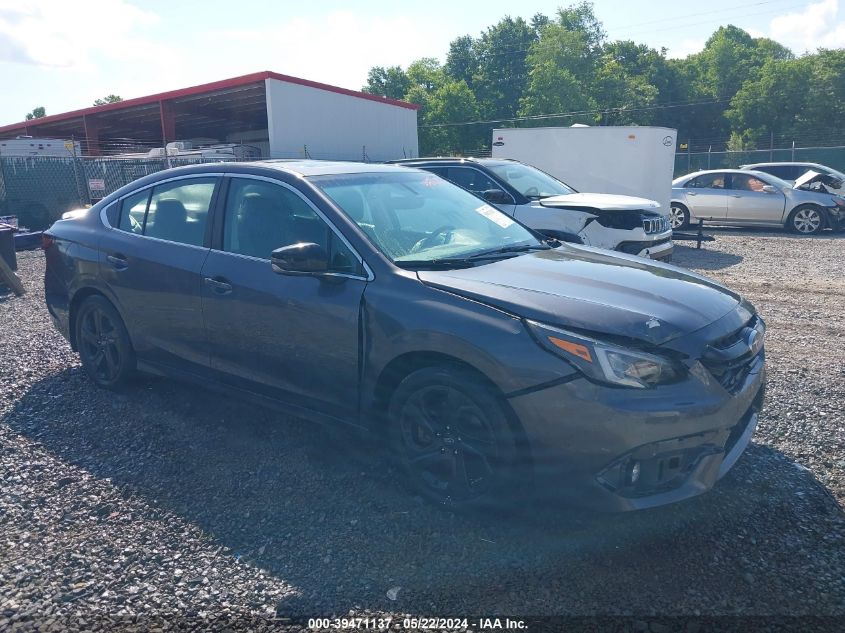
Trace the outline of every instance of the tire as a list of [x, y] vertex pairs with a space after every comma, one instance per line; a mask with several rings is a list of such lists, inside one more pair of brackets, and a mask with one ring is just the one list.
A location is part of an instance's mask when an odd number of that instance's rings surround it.
[[690, 222], [690, 216], [689, 211], [683, 204], [675, 202], [671, 202], [669, 216], [669, 221], [673, 230], [680, 230], [689, 226]]
[[110, 302], [101, 296], [91, 296], [83, 301], [75, 316], [75, 339], [83, 367], [92, 381], [100, 387], [113, 390], [124, 386], [135, 371], [136, 365], [135, 354], [127, 331], [119, 314]]
[[825, 228], [825, 217], [822, 211], [818, 207], [811, 205], [804, 205], [798, 207], [791, 212], [787, 221], [787, 228], [791, 231], [800, 234], [807, 235], [818, 234]]
[[413, 488], [429, 500], [460, 511], [488, 508], [495, 502], [502, 507], [522, 481], [515, 434], [510, 427], [499, 395], [472, 373], [458, 367], [443, 366], [420, 369], [407, 376], [392, 395], [388, 411], [389, 436], [391, 452]]

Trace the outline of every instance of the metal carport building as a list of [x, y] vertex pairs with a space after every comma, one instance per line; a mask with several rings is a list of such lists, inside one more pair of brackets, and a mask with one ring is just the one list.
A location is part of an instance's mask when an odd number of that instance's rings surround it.
[[259, 148], [263, 158], [302, 158], [379, 161], [418, 155], [417, 122], [417, 105], [272, 72], [265, 71], [196, 86], [44, 117], [0, 127], [0, 138], [14, 138], [19, 135], [80, 140], [83, 153], [92, 156], [161, 147], [171, 141], [191, 141], [195, 146], [225, 143], [244, 143]]

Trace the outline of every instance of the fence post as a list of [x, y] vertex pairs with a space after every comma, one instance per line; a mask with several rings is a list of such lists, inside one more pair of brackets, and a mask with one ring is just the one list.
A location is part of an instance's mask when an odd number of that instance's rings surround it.
[[791, 158], [791, 162], [794, 162], [795, 160], [795, 142], [793, 139], [792, 143]]
[[688, 139], [687, 148], [687, 152], [688, 158], [687, 163], [687, 172], [689, 173], [691, 169], [691, 140]]
[[770, 161], [773, 161], [773, 148], [774, 138], [773, 131], [771, 131], [770, 134]]
[[711, 167], [711, 160], [712, 146], [711, 144], [708, 148], [708, 159], [707, 161], [708, 171]]
[[75, 141], [73, 135], [71, 141], [72, 159], [72, 163], [74, 178], [75, 183], [79, 202], [80, 205], [84, 205], [82, 194], [79, 182], [78, 168], [77, 163], [77, 156], [75, 146]]

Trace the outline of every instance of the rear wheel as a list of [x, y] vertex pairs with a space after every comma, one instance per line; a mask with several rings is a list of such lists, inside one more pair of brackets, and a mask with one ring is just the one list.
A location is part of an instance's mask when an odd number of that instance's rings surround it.
[[124, 385], [135, 370], [135, 355], [127, 331], [117, 311], [104, 297], [93, 296], [84, 300], [75, 317], [75, 338], [83, 367], [91, 379], [100, 387], [114, 389]]
[[792, 231], [801, 234], [815, 234], [820, 232], [824, 227], [824, 217], [820, 209], [814, 206], [806, 205], [797, 208], [791, 213], [787, 222], [788, 228]]
[[683, 204], [672, 202], [670, 209], [669, 218], [670, 224], [673, 230], [682, 229], [689, 225], [690, 217], [688, 209]]
[[517, 445], [498, 395], [473, 374], [460, 368], [442, 367], [421, 369], [404, 378], [392, 396], [389, 409], [391, 450], [413, 486], [423, 495], [431, 500], [460, 510], [487, 506], [494, 500], [503, 500], [518, 482]]

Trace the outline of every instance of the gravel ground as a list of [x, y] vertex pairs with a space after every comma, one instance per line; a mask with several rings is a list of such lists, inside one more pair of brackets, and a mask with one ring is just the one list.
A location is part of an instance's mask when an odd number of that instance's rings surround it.
[[845, 615], [845, 385], [845, 283], [840, 275], [844, 237], [799, 238], [777, 233], [723, 231], [703, 251], [677, 245], [675, 263], [709, 275], [748, 295], [768, 321], [769, 398], [752, 445], [728, 476], [709, 494], [674, 506], [616, 516], [590, 515], [537, 506], [507, 519], [456, 516], [422, 502], [404, 489], [377, 450], [298, 420], [163, 378], [141, 378], [121, 396], [98, 390], [88, 382], [68, 344], [53, 330], [43, 303], [41, 252], [19, 254], [19, 273], [29, 293], [23, 298], [0, 297], [0, 630], [149, 628], [175, 622], [186, 629], [266, 628], [290, 618], [365, 613], [431, 615], [619, 615], [635, 617], [634, 630], [666, 615]]

